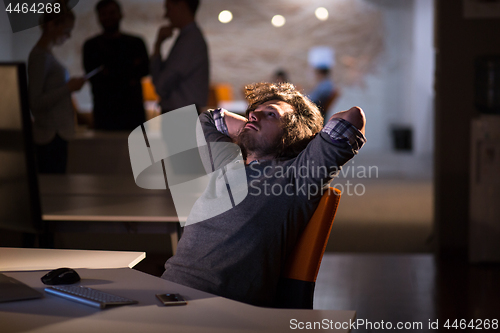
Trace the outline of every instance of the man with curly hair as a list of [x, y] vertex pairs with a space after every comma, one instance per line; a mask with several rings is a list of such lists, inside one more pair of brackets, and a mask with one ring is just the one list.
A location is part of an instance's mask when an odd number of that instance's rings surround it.
[[[201, 222], [186, 226], [175, 255], [166, 262], [163, 278], [217, 295], [260, 306], [275, 306], [276, 291], [281, 270], [297, 239], [316, 209], [322, 194], [321, 189], [326, 188], [338, 169], [355, 155], [364, 143], [365, 119], [363, 111], [357, 106], [333, 115], [323, 129], [323, 119], [318, 107], [288, 83], [257, 83], [246, 87], [245, 95], [249, 105], [245, 118], [222, 109], [211, 110], [200, 114], [200, 122], [207, 142], [237, 143], [242, 150], [249, 194], [231, 209]], [[227, 152], [234, 156], [234, 149]]]

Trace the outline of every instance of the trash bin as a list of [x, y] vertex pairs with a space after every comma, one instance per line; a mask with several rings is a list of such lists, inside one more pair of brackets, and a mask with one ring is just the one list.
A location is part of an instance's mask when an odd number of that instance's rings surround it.
[[480, 56], [475, 59], [475, 106], [481, 113], [490, 114], [495, 114], [500, 115], [500, 55], [490, 55], [488, 56]]
[[399, 151], [412, 151], [412, 128], [408, 126], [393, 126], [392, 131], [393, 140], [393, 144], [394, 150]]

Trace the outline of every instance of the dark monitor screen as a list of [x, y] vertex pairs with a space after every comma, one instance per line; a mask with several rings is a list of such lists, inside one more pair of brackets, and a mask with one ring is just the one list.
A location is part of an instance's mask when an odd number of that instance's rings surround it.
[[31, 122], [28, 101], [26, 70], [24, 63], [0, 63], [0, 229], [5, 229], [23, 232], [36, 232], [40, 225], [41, 217], [31, 129]]

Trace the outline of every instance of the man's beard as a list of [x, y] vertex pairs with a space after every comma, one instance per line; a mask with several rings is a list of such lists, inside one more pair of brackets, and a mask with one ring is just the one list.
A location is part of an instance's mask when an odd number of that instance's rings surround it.
[[253, 129], [243, 128], [239, 134], [237, 138], [237, 143], [240, 147], [245, 157], [252, 154], [258, 158], [269, 156], [275, 156], [279, 153], [280, 136], [276, 137], [274, 140], [270, 141], [263, 140], [262, 138], [252, 134]]

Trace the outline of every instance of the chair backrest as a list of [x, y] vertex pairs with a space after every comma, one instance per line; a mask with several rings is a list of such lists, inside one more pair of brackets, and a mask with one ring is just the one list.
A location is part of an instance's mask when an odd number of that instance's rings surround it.
[[300, 236], [291, 254], [289, 255], [278, 286], [276, 306], [284, 308], [307, 308], [312, 309], [315, 283], [322, 259], [329, 237], [334, 218], [339, 204], [341, 193], [338, 189], [330, 187], [323, 195], [317, 208], [311, 219]]
[[212, 83], [209, 88], [209, 94], [207, 104], [208, 108], [215, 108], [219, 107], [219, 103], [225, 101], [233, 101], [233, 90], [231, 85], [227, 83]]

